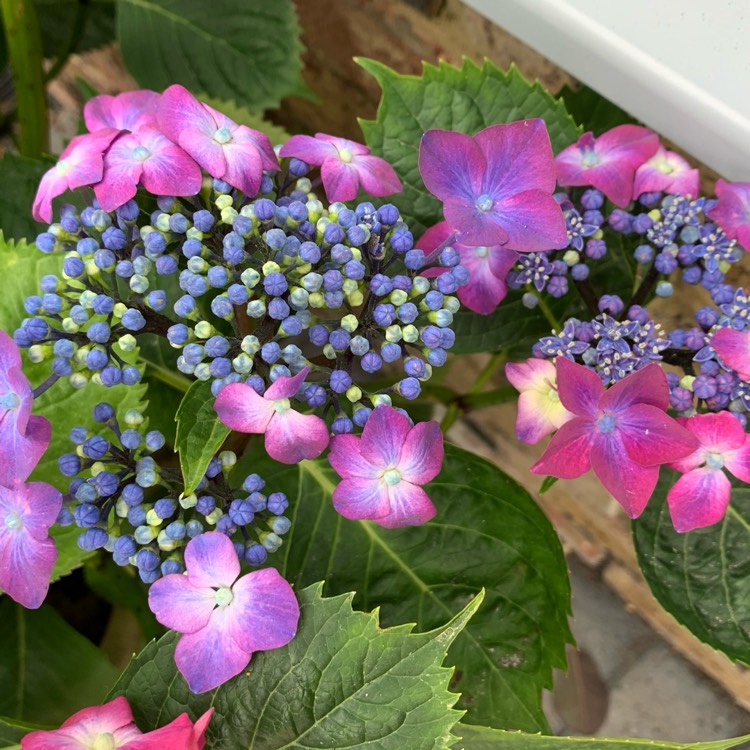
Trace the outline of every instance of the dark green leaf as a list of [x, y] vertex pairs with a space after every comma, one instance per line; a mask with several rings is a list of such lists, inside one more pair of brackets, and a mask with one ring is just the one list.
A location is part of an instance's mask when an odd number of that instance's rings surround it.
[[50, 725], [58, 725], [72, 713], [86, 706], [100, 703], [117, 676], [116, 671], [98, 648], [72, 628], [50, 607], [45, 605], [37, 610], [27, 610], [5, 597], [0, 602], [0, 638], [6, 652], [0, 663], [0, 715], [15, 719], [40, 722]]
[[633, 738], [612, 739], [596, 737], [550, 737], [509, 732], [487, 727], [459, 724], [453, 729], [454, 734], [463, 738], [454, 745], [455, 750], [532, 750], [634, 750], [729, 750], [750, 740], [750, 735], [731, 739], [708, 742], [686, 743], [676, 743], [659, 740], [649, 740]]
[[750, 486], [732, 478], [732, 497], [728, 512], [721, 523], [687, 533], [678, 533], [673, 529], [666, 502], [667, 491], [681, 475], [662, 466], [659, 483], [643, 515], [631, 525], [640, 567], [654, 595], [664, 608], [701, 640], [726, 653], [730, 658], [750, 664], [750, 558], [747, 553], [750, 542]]
[[540, 495], [546, 492], [558, 481], [557, 477], [549, 476], [545, 477], [539, 490]]
[[300, 587], [325, 576], [329, 593], [357, 590], [356, 607], [366, 610], [381, 606], [385, 625], [415, 620], [422, 631], [433, 628], [466, 603], [468, 597], [481, 588], [487, 589], [483, 606], [449, 652], [448, 662], [458, 668], [455, 686], [462, 694], [461, 705], [471, 710], [472, 720], [531, 731], [548, 729], [541, 707], [541, 688], [551, 685], [551, 668], [565, 665], [564, 646], [571, 638], [567, 622], [569, 587], [564, 556], [552, 526], [525, 490], [489, 462], [449, 445], [441, 475], [426, 488], [438, 511], [434, 520], [420, 527], [388, 530], [369, 522], [351, 522], [338, 515], [332, 508], [331, 493], [338, 478], [324, 462], [303, 462], [300, 466], [284, 467], [252, 457], [237, 471], [244, 476], [250, 468], [268, 479], [268, 491], [284, 491], [292, 500], [288, 513], [294, 524], [275, 560], [283, 575]]
[[177, 426], [175, 446], [179, 454], [186, 494], [192, 493], [204, 475], [209, 463], [231, 431], [219, 419], [213, 407], [215, 398], [211, 392], [211, 382], [195, 381], [183, 398], [176, 415]]
[[284, 648], [254, 654], [248, 670], [211, 693], [193, 696], [174, 667], [173, 654], [177, 635], [170, 633], [157, 643], [151, 643], [126, 669], [110, 696], [125, 695], [131, 703], [138, 726], [152, 728], [163, 724], [186, 709], [195, 717], [212, 705], [217, 710], [209, 728], [208, 743], [210, 747], [260, 749], [307, 747], [311, 748], [372, 747], [416, 750], [449, 747], [451, 729], [461, 713], [451, 709], [458, 696], [447, 691], [452, 670], [441, 666], [448, 648], [483, 600], [480, 591], [451, 622], [427, 633], [413, 634], [409, 624], [381, 630], [377, 615], [351, 611], [352, 594], [322, 599], [320, 583], [299, 592], [301, 615], [297, 636]]
[[624, 124], [638, 123], [638, 121], [616, 105], [587, 86], [583, 85], [574, 90], [566, 85], [558, 94], [558, 98], [562, 100], [567, 110], [576, 122], [580, 124], [585, 131], [591, 131], [597, 136], [603, 132], [616, 126]]
[[53, 165], [49, 161], [31, 159], [6, 151], [0, 162], [0, 172], [3, 178], [0, 189], [0, 229], [6, 238], [16, 238], [35, 237], [43, 228], [32, 217], [32, 205], [41, 177]]
[[219, 99], [239, 101], [254, 112], [277, 106], [282, 97], [306, 92], [300, 76], [302, 47], [299, 38], [299, 28], [292, 0], [279, 0], [273, 3], [257, 0], [118, 0], [118, 36], [125, 61], [130, 71], [142, 86], [160, 90], [174, 83], [179, 83], [196, 92], [208, 92]]
[[[42, 37], [44, 57], [55, 58], [66, 51], [70, 44], [72, 35], [76, 36], [73, 46], [73, 52], [82, 52], [109, 44], [115, 39], [115, 8], [113, 2], [100, 2], [88, 0], [36, 0]], [[76, 15], [79, 11], [85, 15], [77, 23], [83, 22], [82, 33], [76, 33]]]
[[472, 135], [490, 125], [537, 117], [545, 118], [554, 150], [558, 151], [577, 139], [579, 131], [561, 103], [557, 101], [538, 83], [529, 84], [514, 66], [506, 73], [487, 60], [481, 68], [466, 58], [460, 69], [442, 61], [438, 68], [425, 63], [422, 76], [401, 75], [375, 60], [359, 59], [359, 64], [376, 78], [383, 91], [376, 120], [360, 122], [367, 144], [393, 165], [404, 185], [404, 192], [386, 199], [398, 206], [416, 238], [426, 229], [442, 219], [441, 202], [426, 191], [418, 171], [418, 152], [422, 133], [431, 128], [455, 130]]
[[31, 731], [39, 729], [48, 729], [49, 727], [10, 719], [7, 717], [0, 717], [0, 748], [7, 750], [20, 748], [19, 744], [24, 735]]

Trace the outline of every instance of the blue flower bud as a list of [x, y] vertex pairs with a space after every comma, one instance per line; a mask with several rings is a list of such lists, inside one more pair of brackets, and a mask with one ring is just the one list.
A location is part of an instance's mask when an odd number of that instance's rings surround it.
[[105, 344], [109, 341], [111, 332], [108, 324], [103, 322], [93, 322], [86, 332], [86, 334], [89, 340], [96, 343]]
[[331, 372], [329, 384], [331, 389], [336, 393], [344, 393], [352, 384], [352, 378], [346, 371], [340, 370], [334, 370]]
[[312, 242], [303, 242], [299, 249], [299, 256], [307, 263], [314, 264], [319, 262], [321, 257], [321, 252], [319, 246]]
[[130, 428], [123, 431], [120, 438], [121, 445], [128, 450], [134, 450], [139, 447], [142, 438], [140, 432], [135, 429]]
[[163, 498], [156, 501], [153, 508], [158, 517], [162, 519], [166, 519], [172, 516], [175, 512], [176, 507], [174, 501], [168, 498]]
[[333, 420], [331, 427], [331, 431], [334, 435], [347, 434], [353, 432], [353, 423], [348, 417], [342, 416]]
[[403, 397], [409, 400], [412, 400], [418, 397], [421, 391], [421, 384], [416, 378], [412, 377], [405, 378], [397, 384], [396, 389]]
[[380, 354], [384, 362], [390, 363], [398, 360], [402, 356], [402, 352], [401, 348], [397, 343], [388, 342], [383, 344], [381, 348]]
[[82, 528], [89, 528], [93, 527], [99, 522], [100, 516], [100, 511], [94, 504], [83, 502], [74, 508], [73, 513], [76, 525]]
[[133, 331], [138, 331], [145, 327], [146, 321], [141, 312], [136, 309], [130, 308], [125, 311], [121, 319], [122, 325], [127, 329]]
[[87, 551], [93, 551], [102, 548], [107, 544], [109, 537], [106, 531], [100, 528], [89, 528], [78, 537], [77, 542], [80, 549]]
[[152, 549], [141, 549], [136, 555], [135, 563], [139, 570], [148, 571], [156, 569], [159, 564], [159, 557]]
[[122, 384], [129, 386], [134, 385], [140, 382], [142, 375], [139, 369], [135, 366], [130, 365], [122, 368]]
[[63, 475], [69, 477], [75, 477], [81, 470], [81, 460], [76, 454], [68, 453], [64, 453], [58, 459], [58, 468]]
[[268, 554], [265, 548], [260, 544], [253, 544], [248, 546], [245, 553], [245, 559], [247, 563], [253, 566], [259, 566], [266, 562]]
[[84, 455], [95, 460], [98, 460], [104, 457], [109, 451], [109, 444], [106, 439], [100, 436], [93, 436], [85, 441], [82, 448]]

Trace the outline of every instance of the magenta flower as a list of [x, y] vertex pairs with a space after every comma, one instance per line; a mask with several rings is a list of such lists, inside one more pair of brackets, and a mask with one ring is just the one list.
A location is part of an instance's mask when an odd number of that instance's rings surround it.
[[694, 453], [669, 465], [683, 474], [668, 492], [667, 501], [674, 527], [679, 532], [684, 532], [718, 523], [723, 517], [730, 501], [731, 485], [724, 472], [724, 468], [743, 482], [750, 482], [750, 445], [747, 434], [734, 416], [726, 411], [713, 414], [698, 414], [678, 421], [698, 439], [699, 447]]
[[673, 195], [677, 194], [693, 198], [697, 197], [699, 189], [699, 169], [691, 168], [690, 163], [678, 154], [667, 150], [660, 145], [656, 153], [636, 170], [634, 181], [633, 197], [637, 198], [642, 194], [648, 192], [662, 192]]
[[293, 464], [305, 459], [317, 458], [329, 444], [329, 434], [324, 421], [318, 416], [301, 414], [291, 407], [290, 399], [296, 395], [310, 370], [309, 365], [292, 377], [281, 376], [266, 391], [262, 397], [253, 388], [243, 383], [230, 384], [224, 387], [215, 401], [214, 407], [221, 421], [232, 430], [250, 433], [265, 434], [265, 449], [272, 458], [283, 463]]
[[561, 186], [592, 186], [597, 188], [618, 206], [625, 208], [634, 197], [634, 182], [636, 170], [655, 154], [659, 146], [658, 136], [646, 128], [634, 125], [619, 125], [595, 138], [591, 132], [584, 133], [576, 143], [566, 148], [556, 157], [557, 179]]
[[524, 443], [533, 444], [552, 433], [575, 416], [563, 406], [558, 395], [556, 366], [550, 361], [543, 359], [529, 359], [523, 363], [508, 363], [505, 367], [505, 374], [509, 381], [520, 393], [516, 426], [517, 437]]
[[214, 710], [210, 708], [194, 724], [184, 712], [168, 725], [144, 734], [135, 724], [132, 711], [126, 699], [120, 696], [108, 703], [83, 709], [70, 716], [57, 730], [39, 730], [28, 733], [20, 741], [21, 750], [202, 750], [205, 744], [205, 732]]
[[[516, 252], [501, 246], [479, 247], [466, 245], [459, 242], [453, 242], [452, 246], [459, 254], [462, 263], [470, 272], [469, 281], [458, 289], [457, 295], [463, 306], [483, 315], [490, 315], [507, 294], [506, 276], [519, 256]], [[447, 222], [440, 222], [426, 231], [417, 244], [427, 254], [445, 242], [453, 233]], [[444, 268], [431, 268], [422, 272], [425, 277], [435, 276], [448, 270]]]
[[96, 132], [77, 136], [71, 140], [62, 153], [56, 165], [46, 172], [41, 181], [34, 200], [32, 212], [35, 220], [50, 223], [52, 219], [52, 199], [69, 190], [97, 183], [101, 180], [103, 172], [103, 155], [120, 131], [113, 128], [106, 128]]
[[371, 520], [388, 529], [425, 523], [435, 516], [436, 510], [431, 500], [421, 486], [436, 477], [440, 471], [443, 458], [443, 435], [437, 422], [423, 422], [412, 426], [408, 418], [395, 409], [384, 405], [374, 409], [367, 422], [360, 437], [352, 435], [336, 435], [331, 440], [331, 449], [328, 459], [331, 465], [342, 478], [332, 495], [334, 509], [346, 518], [357, 520]]
[[464, 245], [489, 247], [501, 245], [520, 252], [533, 252], [565, 247], [567, 240], [567, 233], [561, 209], [552, 196], [555, 186], [555, 168], [549, 138], [544, 120], [533, 119], [488, 127], [472, 137], [461, 133], [441, 130], [429, 130], [422, 137], [419, 156], [419, 169], [427, 189], [442, 201], [445, 219]]
[[269, 139], [265, 134], [235, 122], [211, 107], [200, 102], [179, 84], [167, 88], [157, 105], [157, 119], [160, 128], [167, 137], [176, 143], [213, 177], [221, 179], [250, 197], [257, 193], [261, 181], [263, 170], [278, 170], [278, 163]]
[[742, 380], [750, 381], [750, 330], [739, 331], [731, 328], [720, 328], [711, 336], [710, 344], [723, 363], [729, 368], [735, 371]]
[[188, 196], [197, 194], [201, 189], [202, 177], [200, 168], [188, 154], [159, 131], [153, 128], [143, 128], [136, 132], [123, 134], [114, 141], [104, 156], [104, 169], [102, 179], [93, 189], [102, 209], [110, 213], [135, 196], [139, 182], [152, 195]]
[[48, 591], [51, 572], [57, 557], [54, 541], [49, 535], [49, 528], [56, 520], [62, 506], [62, 494], [49, 484], [40, 482], [14, 484], [11, 488], [0, 485], [0, 588], [16, 601], [28, 608], [35, 609], [41, 605]]
[[294, 157], [321, 168], [321, 179], [329, 202], [353, 200], [357, 195], [360, 188], [375, 196], [383, 196], [402, 191], [402, 185], [394, 170], [384, 159], [371, 155], [369, 148], [356, 142], [322, 133], [316, 133], [315, 137], [300, 135], [292, 136], [280, 150], [280, 157]]
[[136, 131], [144, 127], [156, 127], [156, 109], [160, 96], [157, 92], [149, 90], [133, 90], [115, 96], [101, 95], [91, 98], [84, 106], [83, 114], [85, 125], [89, 132], [94, 132], [103, 128], [113, 128], [120, 130]]
[[22, 370], [22, 360], [17, 346], [9, 335], [0, 329], [0, 485], [10, 487], [25, 480], [36, 466], [49, 444], [51, 436], [51, 428], [49, 423], [44, 417], [31, 415], [31, 408], [33, 397], [32, 389]]
[[240, 564], [233, 544], [229, 538], [220, 532], [207, 532], [193, 539], [187, 544], [184, 555], [187, 574], [170, 574], [154, 582], [149, 589], [149, 606], [160, 623], [183, 634], [176, 647], [175, 662], [193, 692], [200, 693], [213, 689], [240, 673], [247, 665], [254, 651], [278, 648], [286, 644], [295, 636], [299, 615], [299, 607], [290, 585], [272, 568], [257, 570], [239, 578]]
[[715, 189], [718, 199], [716, 206], [706, 212], [709, 217], [716, 222], [730, 239], [736, 239], [739, 244], [746, 249], [750, 248], [750, 182], [743, 182], [729, 183], [720, 178], [716, 184]]
[[696, 437], [666, 414], [669, 401], [668, 383], [659, 365], [652, 364], [627, 376], [606, 391], [597, 373], [559, 356], [556, 363], [560, 402], [576, 416], [562, 425], [552, 438], [543, 455], [531, 468], [531, 472], [565, 479], [578, 477], [591, 469], [614, 498], [622, 505], [629, 517], [636, 518], [641, 514], [656, 485], [660, 465], [685, 457], [697, 449], [698, 443]]

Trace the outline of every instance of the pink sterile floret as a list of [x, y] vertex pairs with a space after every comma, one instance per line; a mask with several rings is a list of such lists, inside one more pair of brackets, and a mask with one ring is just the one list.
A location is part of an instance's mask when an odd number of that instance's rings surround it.
[[332, 438], [329, 462], [342, 479], [333, 492], [333, 507], [346, 518], [358, 520], [371, 520], [387, 528], [393, 528], [426, 523], [436, 514], [435, 506], [421, 486], [435, 478], [441, 469], [443, 457], [443, 435], [437, 422], [419, 423], [413, 426], [406, 416], [392, 407], [382, 405], [374, 409], [367, 422], [360, 437], [352, 435], [337, 435]]
[[321, 168], [321, 180], [329, 202], [353, 200], [357, 195], [360, 188], [375, 196], [385, 196], [401, 191], [402, 185], [394, 170], [384, 159], [371, 155], [369, 148], [356, 142], [322, 133], [316, 133], [314, 137], [303, 135], [292, 136], [282, 148], [279, 153], [281, 157], [294, 157]]
[[92, 98], [84, 106], [83, 114], [85, 125], [89, 132], [93, 132], [103, 128], [115, 128], [119, 130], [136, 131], [143, 127], [156, 127], [156, 107], [160, 97], [159, 93], [149, 90], [133, 90], [115, 96], [101, 95]]
[[708, 217], [717, 223], [730, 239], [734, 239], [747, 250], [750, 246], [750, 182], [742, 182], [730, 183], [720, 179], [716, 183], [715, 190], [718, 200], [716, 206], [706, 212]]
[[520, 393], [518, 404], [518, 414], [516, 422], [516, 433], [519, 440], [528, 444], [536, 443], [559, 428], [575, 416], [563, 406], [558, 395], [557, 384], [557, 371], [553, 362], [543, 359], [529, 359], [523, 363], [508, 363], [505, 367], [505, 373], [509, 381]]
[[160, 128], [167, 137], [176, 143], [213, 177], [223, 180], [249, 197], [256, 195], [260, 185], [263, 170], [278, 170], [278, 163], [269, 139], [265, 134], [235, 122], [211, 107], [200, 102], [182, 86], [174, 85], [167, 88], [157, 105], [157, 120]]
[[684, 532], [718, 523], [723, 517], [730, 501], [731, 485], [722, 468], [745, 483], [750, 481], [750, 445], [747, 435], [735, 416], [726, 411], [713, 414], [697, 414], [689, 418], [682, 418], [677, 420], [699, 440], [699, 447], [694, 453], [678, 461], [671, 463], [670, 467], [684, 474], [668, 492], [667, 501], [674, 527], [679, 532]]
[[114, 141], [104, 156], [104, 167], [102, 179], [93, 189], [102, 209], [110, 213], [135, 196], [139, 182], [152, 195], [188, 196], [198, 194], [202, 184], [202, 176], [198, 164], [184, 151], [159, 131], [150, 127], [131, 133], [124, 133]]
[[731, 328], [719, 328], [711, 337], [710, 344], [723, 363], [729, 368], [737, 372], [740, 378], [744, 380], [750, 380], [750, 330], [739, 331]]
[[102, 156], [120, 131], [113, 128], [105, 128], [94, 133], [85, 134], [74, 137], [63, 151], [56, 165], [46, 172], [41, 181], [34, 200], [32, 212], [35, 220], [50, 223], [52, 219], [52, 200], [66, 191], [97, 183], [101, 180], [104, 168]]
[[543, 119], [533, 119], [488, 127], [473, 136], [446, 130], [428, 130], [420, 142], [419, 169], [426, 188], [442, 201], [445, 219], [462, 244], [472, 246], [502, 246], [521, 252], [531, 252], [562, 248], [567, 244], [567, 233], [561, 209], [552, 196], [555, 186], [555, 167], [547, 129]]
[[[451, 245], [459, 254], [461, 262], [469, 271], [470, 275], [469, 281], [458, 289], [457, 295], [463, 306], [483, 315], [490, 315], [507, 294], [506, 276], [519, 256], [517, 252], [501, 246], [470, 246], [456, 241]], [[445, 242], [453, 233], [447, 222], [440, 222], [427, 230], [417, 244], [427, 255]], [[447, 271], [447, 268], [432, 268], [424, 271], [423, 275], [427, 277], [434, 276]]]
[[315, 458], [323, 452], [329, 443], [329, 434], [324, 421], [319, 416], [301, 414], [291, 407], [290, 399], [297, 394], [310, 370], [309, 365], [292, 377], [281, 376], [261, 396], [251, 387], [243, 383], [230, 384], [224, 387], [215, 401], [214, 407], [221, 421], [232, 430], [250, 433], [265, 434], [265, 448], [270, 457], [278, 461], [291, 464], [302, 460]]
[[689, 196], [693, 198], [697, 198], [699, 187], [699, 170], [690, 166], [689, 162], [678, 154], [667, 150], [661, 144], [656, 153], [647, 161], [638, 168], [635, 174], [633, 197], [638, 198], [641, 194], [649, 192], [662, 192], [673, 195]]
[[17, 345], [8, 334], [0, 329], [0, 484], [9, 487], [26, 479], [40, 460], [50, 441], [51, 429], [49, 422], [44, 417], [31, 415], [32, 389], [22, 370], [22, 361]]
[[655, 154], [659, 146], [658, 136], [646, 128], [634, 125], [619, 125], [595, 138], [591, 132], [584, 133], [576, 143], [566, 148], [556, 157], [558, 184], [565, 186], [583, 186], [590, 185], [597, 188], [618, 206], [625, 208], [634, 197], [634, 182], [636, 170]]
[[136, 725], [132, 711], [125, 697], [120, 696], [108, 703], [83, 709], [70, 716], [57, 730], [42, 730], [30, 732], [21, 739], [21, 750], [202, 750], [205, 744], [205, 732], [214, 710], [212, 707], [193, 724], [185, 712], [165, 726], [144, 734]]
[[632, 519], [641, 514], [657, 483], [660, 465], [685, 457], [697, 449], [697, 438], [665, 413], [670, 400], [667, 379], [658, 364], [652, 364], [627, 376], [606, 390], [596, 372], [558, 356], [556, 363], [558, 392], [562, 405], [575, 415], [555, 433], [541, 458], [531, 468], [531, 472], [565, 479], [578, 477], [592, 469], [604, 486], [622, 506]]
[[28, 608], [37, 609], [42, 603], [48, 591], [52, 569], [57, 558], [57, 551], [53, 540], [49, 534], [49, 529], [56, 520], [62, 506], [62, 495], [56, 488], [44, 482], [17, 483], [10, 487], [0, 486], [0, 588], [16, 601]]
[[233, 544], [229, 538], [220, 532], [207, 532], [193, 539], [187, 544], [184, 555], [187, 574], [170, 574], [156, 581], [149, 590], [149, 606], [161, 624], [183, 634], [176, 647], [175, 662], [193, 692], [200, 693], [213, 689], [240, 673], [247, 665], [254, 651], [278, 648], [288, 643], [295, 636], [299, 617], [299, 607], [290, 585], [272, 568], [257, 570], [239, 578], [240, 564]]

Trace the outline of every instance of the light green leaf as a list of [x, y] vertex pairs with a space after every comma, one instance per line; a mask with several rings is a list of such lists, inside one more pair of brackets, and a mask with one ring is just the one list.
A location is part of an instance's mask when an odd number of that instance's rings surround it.
[[566, 737], [551, 737], [539, 735], [531, 735], [460, 723], [454, 727], [454, 734], [463, 738], [454, 744], [454, 750], [531, 750], [729, 750], [750, 740], [750, 735], [731, 739], [707, 742], [685, 743], [676, 743], [658, 740], [649, 740], [633, 738]]
[[545, 118], [554, 150], [558, 151], [577, 139], [580, 132], [563, 105], [552, 97], [538, 82], [530, 84], [514, 66], [506, 73], [487, 60], [481, 68], [467, 58], [460, 69], [442, 61], [437, 68], [424, 62], [422, 76], [402, 75], [375, 60], [359, 59], [358, 63], [376, 78], [383, 91], [376, 120], [360, 122], [367, 144], [394, 167], [404, 186], [403, 194], [387, 197], [388, 201], [397, 205], [416, 238], [426, 229], [442, 219], [441, 202], [426, 191], [418, 171], [418, 152], [422, 134], [432, 128], [454, 130], [472, 135], [490, 125], [537, 117]]
[[58, 725], [72, 713], [86, 706], [101, 703], [104, 696], [116, 679], [117, 673], [101, 651], [64, 621], [51, 607], [44, 605], [39, 610], [27, 610], [5, 597], [0, 602], [0, 640], [4, 645], [5, 656], [0, 662], [0, 715], [16, 720], [40, 722], [49, 725]]
[[128, 69], [142, 86], [160, 90], [176, 82], [196, 92], [208, 92], [221, 100], [237, 100], [254, 112], [277, 106], [283, 97], [307, 92], [300, 75], [302, 46], [299, 39], [299, 27], [293, 3], [287, 0], [270, 3], [260, 0], [118, 0], [118, 38]]
[[481, 591], [447, 624], [427, 633], [414, 634], [409, 624], [382, 630], [377, 615], [351, 611], [352, 594], [323, 599], [320, 583], [298, 592], [301, 614], [297, 636], [284, 648], [254, 654], [247, 670], [211, 693], [193, 696], [180, 675], [176, 673], [173, 656], [177, 636], [171, 632], [157, 643], [152, 642], [127, 668], [109, 696], [125, 695], [133, 708], [136, 721], [142, 728], [156, 728], [187, 709], [194, 718], [212, 704], [216, 710], [208, 731], [208, 746], [251, 749], [368, 747], [394, 750], [448, 747], [451, 740], [450, 730], [461, 714], [452, 708], [458, 696], [447, 691], [452, 670], [442, 666], [447, 649], [483, 601]]
[[454, 687], [462, 693], [460, 706], [471, 709], [472, 720], [528, 731], [548, 730], [541, 706], [541, 688], [550, 686], [552, 668], [565, 666], [564, 647], [572, 638], [567, 623], [570, 593], [566, 566], [558, 538], [546, 517], [524, 489], [488, 461], [448, 445], [442, 473], [425, 488], [438, 509], [435, 519], [419, 527], [388, 530], [373, 523], [348, 521], [332, 510], [331, 493], [338, 479], [326, 463], [305, 461], [299, 466], [281, 466], [253, 455], [242, 459], [236, 475], [257, 471], [268, 480], [267, 491], [284, 491], [291, 500], [287, 515], [294, 521], [281, 549], [271, 558], [285, 577], [300, 587], [325, 577], [328, 593], [356, 590], [355, 606], [365, 610], [380, 607], [385, 625], [415, 620], [420, 630], [431, 630], [463, 606], [479, 588], [486, 588], [485, 603], [450, 650], [448, 662], [458, 669]]
[[727, 654], [731, 659], [750, 664], [750, 558], [747, 553], [750, 543], [750, 487], [732, 477], [731, 503], [723, 520], [718, 524], [686, 533], [674, 531], [665, 499], [669, 489], [681, 475], [662, 466], [658, 485], [643, 515], [631, 524], [640, 567], [654, 595], [663, 607], [702, 641]]
[[211, 392], [211, 382], [195, 381], [183, 398], [176, 415], [177, 426], [175, 446], [179, 454], [183, 477], [185, 494], [192, 493], [201, 480], [211, 460], [231, 431], [219, 419], [213, 406], [215, 398]]

